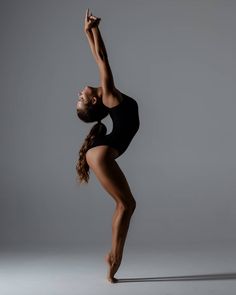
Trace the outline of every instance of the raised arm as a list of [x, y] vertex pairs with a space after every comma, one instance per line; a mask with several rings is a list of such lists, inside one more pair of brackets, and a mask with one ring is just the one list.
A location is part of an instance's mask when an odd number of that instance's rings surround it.
[[106, 48], [99, 29], [98, 25], [101, 19], [91, 15], [90, 17], [88, 14], [88, 9], [86, 12], [86, 18], [88, 23], [88, 19], [93, 20], [93, 24], [91, 21], [90, 26], [87, 23], [87, 27], [90, 29], [85, 30], [93, 55], [97, 63], [99, 69], [101, 86], [103, 90], [103, 96], [106, 97], [113, 96], [115, 87], [112, 72], [109, 63]]
[[97, 62], [100, 74], [100, 80], [104, 95], [109, 96], [109, 95], [113, 95], [115, 87], [114, 83], [113, 76], [110, 66], [106, 49], [99, 29], [98, 26], [92, 28], [93, 36], [94, 37], [95, 49], [97, 57]]
[[84, 31], [86, 35], [89, 45], [91, 49], [91, 50], [96, 62], [97, 62], [97, 55], [96, 53], [94, 39], [92, 29], [91, 31], [92, 26], [96, 24], [97, 20], [91, 18], [91, 16], [89, 16], [89, 9], [87, 9], [86, 12], [84, 24]]
[[96, 52], [95, 47], [93, 36], [93, 35], [92, 31], [88, 30], [86, 33], [86, 36], [88, 40], [92, 53], [96, 62], [97, 62], [98, 57], [97, 56]]
[[104, 61], [108, 60], [107, 52], [105, 46], [104, 42], [103, 40], [99, 29], [97, 25], [96, 27], [92, 27], [92, 31], [95, 45], [95, 49], [99, 59]]

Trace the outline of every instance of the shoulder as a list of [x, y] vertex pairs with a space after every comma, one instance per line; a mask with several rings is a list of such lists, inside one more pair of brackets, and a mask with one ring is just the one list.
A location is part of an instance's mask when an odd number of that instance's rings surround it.
[[102, 100], [104, 105], [109, 108], [110, 108], [114, 107], [118, 105], [122, 102], [124, 98], [121, 92], [116, 88], [114, 88], [112, 92], [108, 94], [102, 96]]

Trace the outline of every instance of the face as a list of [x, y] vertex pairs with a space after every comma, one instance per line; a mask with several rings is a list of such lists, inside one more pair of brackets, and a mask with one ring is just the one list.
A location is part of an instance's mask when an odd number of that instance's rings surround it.
[[94, 104], [96, 104], [98, 101], [99, 96], [98, 93], [101, 87], [97, 88], [89, 86], [86, 86], [83, 90], [78, 93], [78, 97], [79, 99], [77, 103], [77, 109], [79, 109], [83, 108], [88, 104], [92, 102]]

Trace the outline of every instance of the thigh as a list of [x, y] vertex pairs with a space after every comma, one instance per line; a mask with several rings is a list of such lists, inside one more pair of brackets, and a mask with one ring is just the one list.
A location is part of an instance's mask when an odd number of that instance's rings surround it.
[[100, 142], [97, 146], [91, 147], [89, 149], [86, 153], [86, 158], [87, 162], [104, 158], [103, 157], [116, 159], [119, 155], [120, 154], [118, 150], [118, 149], [112, 147], [106, 144], [100, 144]]
[[133, 203], [134, 199], [131, 190], [124, 174], [112, 155], [111, 157], [109, 149], [110, 147], [106, 148], [105, 149], [104, 146], [94, 147], [87, 152], [86, 157], [88, 164], [93, 171], [103, 187], [113, 198], [117, 203], [123, 203], [124, 205]]

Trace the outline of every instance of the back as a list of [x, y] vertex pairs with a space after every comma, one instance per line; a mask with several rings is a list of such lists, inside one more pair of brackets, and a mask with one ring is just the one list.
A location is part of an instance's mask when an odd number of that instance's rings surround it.
[[111, 133], [107, 134], [104, 136], [100, 136], [95, 139], [91, 146], [92, 147], [103, 145], [107, 145], [117, 149], [119, 152], [119, 156], [125, 152], [137, 131], [138, 131], [140, 125], [138, 105], [135, 99], [121, 92], [123, 99], [119, 104], [115, 106], [110, 108], [105, 105], [111, 118], [113, 123], [113, 127]]

